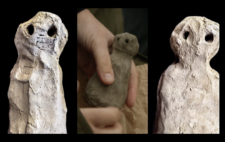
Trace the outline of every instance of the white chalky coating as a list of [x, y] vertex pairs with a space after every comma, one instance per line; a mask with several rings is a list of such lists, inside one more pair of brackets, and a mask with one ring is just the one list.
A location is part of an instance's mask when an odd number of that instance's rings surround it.
[[219, 74], [211, 68], [209, 62], [219, 50], [219, 24], [204, 17], [192, 16], [194, 17], [187, 17], [175, 27], [170, 39], [171, 47], [175, 55], [175, 62], [167, 68], [161, 77], [158, 85], [157, 98], [157, 106], [156, 115], [153, 133], [219, 133]]
[[[66, 118], [67, 108], [65, 103], [64, 94], [62, 83], [62, 71], [59, 63], [59, 57], [68, 39], [68, 33], [60, 18], [56, 15], [48, 12], [38, 12], [33, 18], [26, 22], [19, 25], [15, 37], [15, 43], [18, 53], [18, 59], [11, 72], [10, 77], [10, 84], [8, 92], [8, 96], [10, 105], [10, 109], [9, 113], [10, 123], [8, 133], [20, 134], [29, 133], [31, 134], [36, 133], [67, 133], [66, 126]], [[51, 36], [47, 33], [50, 29], [54, 29], [55, 26], [55, 33], [53, 32]], [[33, 27], [33, 31], [29, 30], [28, 26]]]

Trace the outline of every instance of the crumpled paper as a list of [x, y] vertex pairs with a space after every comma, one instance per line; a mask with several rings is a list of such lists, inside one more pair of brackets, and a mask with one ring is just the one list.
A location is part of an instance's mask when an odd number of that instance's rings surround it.
[[[148, 132], [148, 64], [146, 64], [142, 65], [136, 66], [137, 71], [139, 75], [139, 81], [137, 93], [136, 100], [135, 104], [133, 108], [128, 108], [125, 104], [121, 109], [122, 114], [121, 117], [120, 122], [123, 127], [123, 133], [126, 134], [147, 134]], [[78, 66], [77, 68], [77, 80], [79, 81], [80, 85], [80, 86], [77, 98], [78, 107], [80, 108], [84, 108], [93, 107], [84, 101], [83, 97], [84, 93], [85, 93], [85, 89], [87, 85], [88, 79], [84, 74]]]

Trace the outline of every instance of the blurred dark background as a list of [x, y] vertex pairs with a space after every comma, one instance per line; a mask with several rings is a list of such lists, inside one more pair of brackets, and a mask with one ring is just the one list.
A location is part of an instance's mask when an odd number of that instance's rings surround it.
[[122, 8], [124, 20], [124, 32], [128, 32], [134, 35], [138, 38], [139, 46], [140, 44], [139, 53], [143, 55], [148, 56], [148, 47], [149, 49], [148, 42], [148, 9], [146, 8]]

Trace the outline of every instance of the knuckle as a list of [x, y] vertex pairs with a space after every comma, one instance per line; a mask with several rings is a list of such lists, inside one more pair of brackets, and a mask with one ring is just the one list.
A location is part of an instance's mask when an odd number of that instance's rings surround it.
[[86, 47], [90, 47], [91, 50], [95, 50], [92, 48], [94, 48], [96, 44], [96, 40], [94, 35], [90, 35], [90, 37], [89, 38], [85, 40], [85, 45]]
[[103, 55], [101, 64], [104, 66], [111, 67], [111, 65], [110, 58], [108, 56], [104, 56]]

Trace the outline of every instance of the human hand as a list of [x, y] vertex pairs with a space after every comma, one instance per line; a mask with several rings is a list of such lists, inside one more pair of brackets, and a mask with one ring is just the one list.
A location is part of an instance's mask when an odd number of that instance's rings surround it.
[[[99, 77], [104, 84], [109, 85], [113, 83], [114, 81], [114, 75], [111, 63], [110, 54], [110, 52], [112, 48], [112, 44], [114, 39], [114, 35], [103, 25], [91, 14], [89, 10], [86, 9], [82, 11], [77, 15], [77, 55], [78, 66], [82, 69], [81, 70], [88, 76], [89, 80], [96, 70]], [[131, 69], [131, 73], [129, 81], [128, 94], [126, 102], [127, 107], [133, 107], [135, 102], [136, 98], [138, 83], [138, 75], [134, 62], [132, 61]]]
[[[81, 108], [80, 110], [87, 122], [92, 130], [94, 134], [113, 134], [122, 133], [122, 127], [120, 123], [118, 122], [121, 116], [121, 113], [118, 108], [112, 107], [108, 107], [106, 108]], [[77, 80], [77, 93], [79, 89], [79, 83]]]
[[112, 107], [107, 107], [105, 108], [82, 108], [80, 109], [87, 122], [91, 128], [94, 134], [117, 134], [122, 133], [123, 127], [122, 129], [122, 125], [118, 122], [120, 120], [121, 114], [121, 113], [118, 108]]

